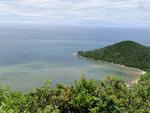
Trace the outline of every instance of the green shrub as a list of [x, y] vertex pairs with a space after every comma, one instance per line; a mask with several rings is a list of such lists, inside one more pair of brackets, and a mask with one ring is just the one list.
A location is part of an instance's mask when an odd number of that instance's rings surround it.
[[100, 80], [91, 80], [84, 78], [86, 77], [81, 77], [81, 79], [77, 81], [72, 85], [57, 84], [54, 88], [50, 88], [50, 83], [48, 82], [45, 83], [44, 87], [40, 88], [37, 89], [30, 93], [26, 94], [19, 92], [15, 92], [11, 91], [8, 87], [1, 87], [0, 90], [0, 113], [149, 113], [150, 109], [150, 73], [148, 73], [141, 76], [136, 84], [131, 85], [130, 87], [126, 85], [124, 81], [115, 77], [107, 77], [103, 80], [99, 81]]

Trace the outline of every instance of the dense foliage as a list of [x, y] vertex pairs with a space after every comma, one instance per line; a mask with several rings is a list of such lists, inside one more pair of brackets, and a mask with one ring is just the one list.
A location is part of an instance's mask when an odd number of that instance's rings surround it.
[[52, 88], [49, 87], [49, 82], [45, 83], [44, 87], [42, 88], [37, 89], [34, 91], [30, 93], [26, 94], [19, 92], [14, 92], [9, 89], [10, 88], [5, 87], [1, 87], [0, 90], [0, 113], [149, 113], [150, 111], [150, 73], [149, 73], [142, 75], [139, 79], [138, 83], [131, 86], [130, 87], [126, 85], [124, 81], [119, 79], [115, 77], [108, 77], [101, 81], [97, 80], [90, 80], [83, 77], [78, 81], [77, 81], [72, 85], [68, 86], [63, 84], [59, 84]]
[[92, 51], [82, 52], [84, 51], [79, 51], [78, 54], [84, 57], [91, 58], [97, 60], [99, 60], [111, 62], [118, 64], [120, 64], [128, 66], [145, 70], [150, 70], [150, 47], [145, 46], [132, 41], [124, 41], [117, 43], [113, 45], [108, 46], [100, 49], [97, 49]]

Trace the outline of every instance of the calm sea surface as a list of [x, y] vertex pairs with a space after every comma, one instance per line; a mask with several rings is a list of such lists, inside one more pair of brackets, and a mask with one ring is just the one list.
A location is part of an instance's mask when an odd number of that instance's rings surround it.
[[83, 75], [89, 78], [101, 79], [105, 76], [111, 75], [115, 75], [120, 77], [126, 80], [134, 80], [136, 72], [131, 69], [117, 67], [106, 63], [89, 60], [73, 55], [76, 51], [81, 50], [90, 50], [96, 48], [100, 48], [113, 43], [124, 40], [132, 40], [146, 45], [150, 45], [150, 28], [119, 28], [89, 27], [65, 26], [27, 25], [1, 25], [0, 28], [0, 84], [9, 85], [12, 89], [17, 90], [23, 90], [27, 91], [37, 87], [42, 86], [45, 80], [52, 80], [52, 85], [59, 83], [64, 83], [68, 84], [73, 83], [74, 80], [77, 80]]

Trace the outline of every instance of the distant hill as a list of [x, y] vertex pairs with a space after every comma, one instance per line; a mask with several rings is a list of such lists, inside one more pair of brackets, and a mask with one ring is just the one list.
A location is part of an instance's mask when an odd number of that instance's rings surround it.
[[142, 45], [142, 44], [137, 43], [133, 41], [124, 41], [117, 43], [103, 48], [92, 50], [94, 51], [89, 51], [83, 52], [85, 51], [80, 51], [77, 53], [81, 56], [94, 59], [97, 60], [99, 60], [111, 62], [118, 64], [126, 65], [127, 66], [141, 69], [146, 70], [150, 70], [150, 47]]

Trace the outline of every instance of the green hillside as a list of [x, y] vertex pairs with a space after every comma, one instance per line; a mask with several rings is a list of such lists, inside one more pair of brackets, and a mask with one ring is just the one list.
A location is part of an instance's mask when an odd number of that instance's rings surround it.
[[94, 51], [89, 51], [83, 52], [85, 51], [80, 51], [77, 53], [81, 56], [94, 59], [97, 60], [99, 60], [111, 62], [118, 64], [120, 64], [128, 66], [145, 70], [150, 70], [150, 47], [146, 46], [143, 45], [132, 41], [124, 41], [117, 43], [103, 48], [92, 50]]

